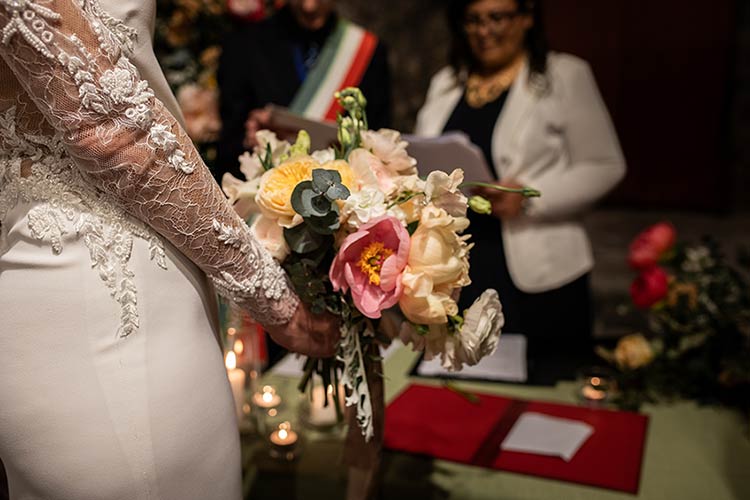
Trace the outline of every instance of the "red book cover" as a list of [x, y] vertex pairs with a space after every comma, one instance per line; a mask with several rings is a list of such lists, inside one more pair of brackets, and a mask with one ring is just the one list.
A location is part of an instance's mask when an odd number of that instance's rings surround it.
[[[641, 414], [552, 403], [518, 400], [479, 393], [479, 402], [473, 403], [450, 389], [412, 385], [394, 400], [386, 409], [384, 445], [389, 449], [430, 456], [451, 461], [584, 484], [637, 494], [648, 418]], [[500, 450], [500, 445], [518, 417], [526, 410], [587, 423], [594, 427], [594, 432], [568, 463], [561, 458], [520, 452]]]

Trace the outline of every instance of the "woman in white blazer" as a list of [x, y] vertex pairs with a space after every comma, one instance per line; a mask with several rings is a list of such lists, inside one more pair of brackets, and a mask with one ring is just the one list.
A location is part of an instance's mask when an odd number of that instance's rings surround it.
[[472, 286], [461, 296], [468, 305], [485, 287], [497, 288], [505, 307], [507, 332], [524, 332], [529, 338], [531, 352], [567, 347], [578, 349], [591, 338], [591, 310], [588, 276], [593, 264], [591, 247], [580, 218], [582, 212], [614, 187], [625, 175], [625, 164], [614, 129], [588, 64], [572, 55], [547, 53], [539, 12], [539, 0], [453, 0], [448, 12], [454, 38], [451, 65], [438, 72], [432, 80], [425, 103], [418, 116], [416, 134], [435, 137], [446, 131], [463, 130], [484, 152], [493, 177], [505, 185], [530, 186], [543, 192], [540, 198], [524, 200], [518, 195], [483, 189], [482, 193], [492, 201], [493, 216], [472, 216], [470, 231], [477, 246], [472, 250]]

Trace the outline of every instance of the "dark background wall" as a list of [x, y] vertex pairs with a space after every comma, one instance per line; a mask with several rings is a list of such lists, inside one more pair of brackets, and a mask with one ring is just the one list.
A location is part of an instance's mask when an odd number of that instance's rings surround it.
[[[630, 170], [623, 184], [609, 197], [607, 204], [637, 208], [672, 208], [719, 212], [750, 208], [746, 193], [750, 186], [750, 1], [717, 0], [710, 3], [682, 0], [662, 0], [658, 2], [642, 0], [547, 0], [544, 5], [544, 17], [552, 49], [578, 54], [590, 62], [618, 130]], [[390, 47], [396, 103], [394, 127], [410, 131], [432, 74], [446, 62], [448, 36], [444, 16], [445, 1], [341, 0], [340, 11], [379, 34]]]

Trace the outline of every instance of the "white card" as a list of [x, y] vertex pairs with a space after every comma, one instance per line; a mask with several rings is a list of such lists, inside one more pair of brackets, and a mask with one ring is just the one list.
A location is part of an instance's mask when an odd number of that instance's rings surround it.
[[517, 451], [562, 457], [566, 461], [570, 461], [576, 453], [595, 430], [592, 426], [584, 422], [556, 417], [534, 412], [525, 412], [518, 419], [501, 445], [501, 449], [511, 451]]
[[465, 366], [460, 372], [449, 372], [441, 366], [439, 356], [429, 361], [422, 361], [417, 369], [417, 374], [428, 377], [441, 376], [449, 376], [453, 378], [463, 378], [517, 382], [525, 382], [527, 378], [526, 351], [526, 337], [518, 334], [507, 334], [503, 333], [500, 338], [499, 344], [494, 354], [484, 358], [475, 366]]

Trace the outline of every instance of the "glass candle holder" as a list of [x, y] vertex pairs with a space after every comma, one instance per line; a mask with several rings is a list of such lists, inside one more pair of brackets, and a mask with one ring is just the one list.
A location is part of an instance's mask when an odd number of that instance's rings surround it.
[[[307, 427], [320, 431], [330, 431], [338, 429], [343, 422], [344, 402], [345, 393], [343, 387], [339, 385], [338, 394], [338, 412], [336, 407], [337, 405], [333, 386], [313, 385], [308, 394], [303, 395], [298, 408], [300, 421]], [[342, 416], [341, 421], [338, 415]]]
[[576, 394], [579, 400], [593, 406], [598, 406], [606, 404], [612, 400], [616, 392], [616, 383], [612, 371], [605, 367], [599, 367], [595, 366], [584, 369], [579, 372]]
[[279, 424], [275, 430], [269, 436], [269, 453], [274, 458], [289, 461], [296, 459], [299, 455], [301, 448], [300, 434], [296, 431], [292, 429], [290, 422], [286, 421]]

